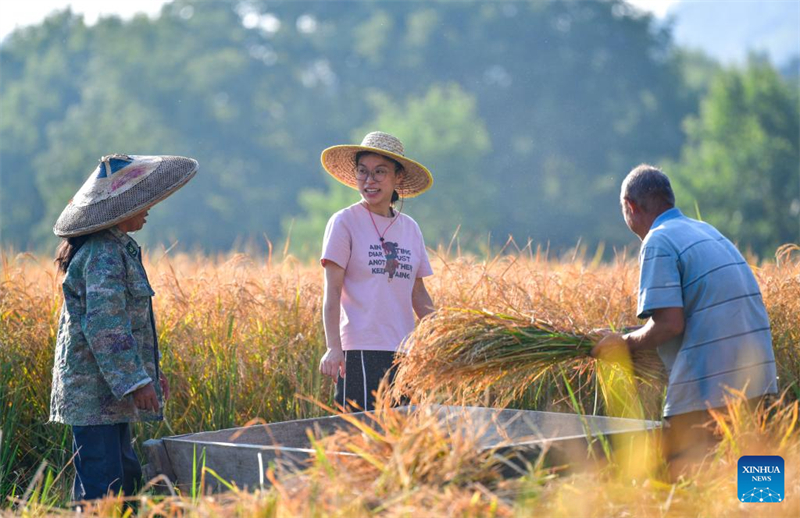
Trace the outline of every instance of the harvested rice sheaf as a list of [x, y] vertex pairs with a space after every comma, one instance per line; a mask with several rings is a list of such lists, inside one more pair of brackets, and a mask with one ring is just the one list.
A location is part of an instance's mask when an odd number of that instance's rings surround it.
[[[406, 344], [406, 354], [399, 362], [395, 386], [406, 393], [418, 394], [446, 387], [450, 388], [459, 387], [464, 390], [479, 391], [498, 384], [522, 389], [558, 369], [583, 371], [594, 366], [595, 360], [589, 356], [596, 338], [587, 333], [574, 333], [556, 329], [547, 321], [482, 311], [461, 309], [443, 309], [435, 315], [421, 322]], [[631, 359], [634, 367], [633, 374], [641, 381], [649, 384], [663, 379], [663, 367], [655, 352], [635, 353]]]

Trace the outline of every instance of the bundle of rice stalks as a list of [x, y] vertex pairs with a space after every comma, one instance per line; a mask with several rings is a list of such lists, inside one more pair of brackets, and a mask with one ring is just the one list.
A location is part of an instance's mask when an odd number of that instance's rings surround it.
[[[550, 374], [567, 371], [577, 373], [594, 367], [595, 361], [589, 354], [596, 340], [588, 334], [572, 333], [556, 329], [547, 321], [466, 309], [443, 309], [431, 318], [422, 321], [406, 344], [407, 354], [400, 360], [395, 381], [396, 391], [414, 395], [445, 388], [462, 392], [477, 392], [499, 384], [513, 392], [521, 391]], [[663, 378], [662, 364], [654, 352], [636, 353], [632, 359], [635, 368], [633, 373], [638, 380], [650, 384]]]

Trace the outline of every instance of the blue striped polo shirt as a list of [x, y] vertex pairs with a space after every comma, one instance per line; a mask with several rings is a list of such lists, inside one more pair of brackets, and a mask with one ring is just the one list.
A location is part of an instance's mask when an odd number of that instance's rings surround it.
[[669, 373], [669, 379], [664, 410], [664, 417], [723, 406], [727, 387], [745, 391], [747, 397], [751, 398], [777, 392], [776, 368], [768, 316], [757, 282], [748, 264], [734, 245], [711, 225], [684, 216], [676, 207], [658, 216], [643, 241], [639, 259], [641, 267], [637, 314], [641, 318], [648, 318], [658, 308], [683, 307], [685, 320], [684, 335], [659, 347], [658, 352]]

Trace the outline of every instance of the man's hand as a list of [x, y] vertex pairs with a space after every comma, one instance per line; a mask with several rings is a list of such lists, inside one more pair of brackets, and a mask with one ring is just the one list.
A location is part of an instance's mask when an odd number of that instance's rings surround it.
[[597, 340], [598, 342], [603, 338], [608, 335], [614, 333], [613, 329], [607, 328], [594, 328], [589, 332], [589, 336], [593, 339]]
[[140, 410], [148, 410], [154, 412], [159, 412], [159, 404], [155, 389], [152, 382], [146, 385], [136, 390], [132, 393], [136, 407]]
[[630, 350], [626, 341], [620, 333], [608, 333], [600, 339], [596, 345], [592, 349], [590, 353], [592, 357], [605, 361], [616, 363], [625, 363], [629, 362], [630, 356]]
[[160, 384], [162, 391], [164, 402], [168, 400], [170, 396], [170, 391], [169, 382], [162, 371], [160, 374]]
[[330, 376], [336, 382], [339, 376], [345, 377], [346, 368], [344, 355], [341, 349], [332, 348], [334, 349], [328, 349], [320, 361], [319, 371], [324, 375]]
[[[596, 328], [589, 331], [589, 336], [594, 337], [599, 341], [602, 338], [610, 334], [618, 332], [610, 328]], [[637, 325], [633, 326], [626, 326], [620, 329], [621, 334], [625, 334], [637, 331], [643, 327], [642, 325]]]
[[590, 353], [593, 357], [619, 363], [629, 357], [631, 353], [649, 350], [654, 350], [659, 346], [680, 335], [684, 332], [685, 324], [683, 309], [680, 307], [656, 309], [644, 325], [633, 328], [626, 328], [627, 333], [623, 335], [619, 333], [608, 333], [599, 340]]

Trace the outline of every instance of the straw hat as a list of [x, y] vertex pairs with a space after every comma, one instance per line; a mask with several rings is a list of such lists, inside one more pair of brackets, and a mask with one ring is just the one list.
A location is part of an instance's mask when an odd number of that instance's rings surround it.
[[359, 152], [365, 151], [379, 154], [395, 160], [401, 164], [405, 171], [405, 176], [396, 189], [399, 195], [404, 198], [414, 197], [428, 190], [433, 185], [433, 178], [429, 170], [417, 162], [405, 157], [403, 145], [399, 139], [389, 134], [381, 132], [373, 132], [366, 135], [360, 145], [340, 145], [327, 148], [322, 152], [321, 159], [322, 164], [326, 171], [339, 181], [347, 186], [357, 189], [355, 156]]
[[191, 179], [197, 173], [198, 163], [194, 159], [177, 156], [150, 156], [114, 154], [102, 157], [99, 164], [63, 211], [55, 224], [53, 231], [59, 237], [73, 237], [87, 234], [111, 227], [152, 206], [171, 195]]

